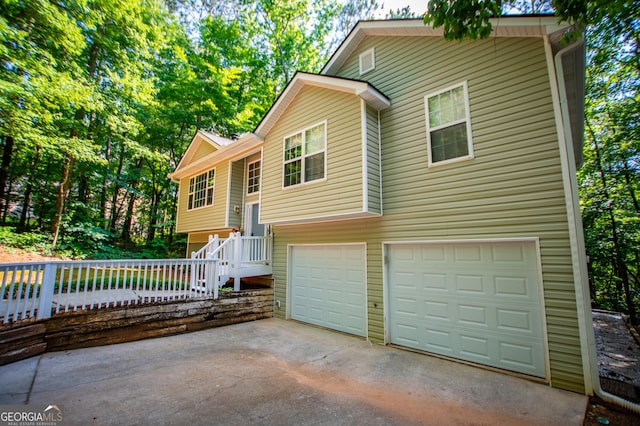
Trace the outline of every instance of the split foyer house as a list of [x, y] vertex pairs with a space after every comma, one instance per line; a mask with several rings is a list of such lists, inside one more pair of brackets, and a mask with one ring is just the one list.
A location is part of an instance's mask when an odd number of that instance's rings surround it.
[[584, 50], [580, 42], [569, 44], [560, 41], [567, 28], [551, 17], [504, 17], [494, 21], [493, 37], [482, 41], [446, 42], [440, 30], [425, 26], [421, 20], [368, 21], [357, 24], [319, 74], [296, 73], [254, 131], [233, 140], [199, 131], [171, 178], [180, 184], [177, 229], [189, 235], [189, 252], [202, 248], [213, 233], [225, 238], [236, 228], [246, 236], [272, 235], [273, 244], [269, 270], [274, 280], [275, 315], [361, 336], [373, 342], [388, 343], [525, 375], [556, 387], [591, 394], [594, 360], [585, 258], [575, 172], [581, 160], [584, 80]]

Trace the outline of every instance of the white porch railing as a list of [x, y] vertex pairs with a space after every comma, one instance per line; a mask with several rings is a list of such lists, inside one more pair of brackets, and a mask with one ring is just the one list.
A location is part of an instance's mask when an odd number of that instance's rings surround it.
[[220, 239], [218, 235], [210, 236], [207, 244], [197, 252], [192, 252], [191, 259], [205, 259], [217, 261], [214, 275], [206, 268], [200, 271], [191, 287], [198, 290], [201, 286], [201, 282], [211, 282], [216, 283], [220, 286], [224, 285], [228, 279], [234, 278], [234, 291], [238, 291], [240, 287], [240, 278], [246, 276], [268, 274], [271, 269], [271, 243], [272, 239], [270, 236], [256, 237], [241, 236], [239, 232], [231, 233], [227, 239]]
[[41, 319], [48, 318], [54, 313], [119, 306], [198, 297], [217, 297], [217, 287], [210, 282], [195, 290], [192, 285], [193, 278], [202, 275], [202, 271], [206, 271], [212, 277], [217, 274], [218, 261], [214, 259], [165, 259], [159, 260], [68, 261], [0, 264], [0, 322], [6, 323], [33, 318]]
[[208, 244], [199, 251], [193, 253], [191, 259], [74, 261], [59, 261], [0, 264], [0, 324], [33, 318], [41, 319], [50, 317], [55, 313], [201, 297], [218, 298], [218, 289], [230, 278], [234, 278], [234, 291], [240, 290], [240, 277], [271, 274], [271, 237], [241, 237], [239, 233], [233, 233], [227, 240], [212, 236]]

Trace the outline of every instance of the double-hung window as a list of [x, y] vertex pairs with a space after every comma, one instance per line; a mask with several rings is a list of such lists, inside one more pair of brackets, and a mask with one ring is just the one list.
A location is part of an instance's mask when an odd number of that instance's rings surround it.
[[292, 186], [325, 178], [326, 174], [325, 166], [326, 150], [326, 123], [322, 123], [306, 129], [293, 135], [289, 136], [284, 139], [284, 152], [283, 183], [284, 187]]
[[248, 164], [247, 181], [247, 193], [250, 194], [256, 193], [260, 191], [260, 183], [261, 165], [261, 161], [255, 161]]
[[467, 83], [460, 84], [426, 96], [425, 101], [427, 128], [427, 134], [429, 165], [445, 163], [473, 158], [473, 148], [469, 108]]
[[190, 178], [189, 185], [188, 206], [188, 210], [195, 209], [202, 207], [213, 205], [215, 184], [215, 169], [213, 169]]

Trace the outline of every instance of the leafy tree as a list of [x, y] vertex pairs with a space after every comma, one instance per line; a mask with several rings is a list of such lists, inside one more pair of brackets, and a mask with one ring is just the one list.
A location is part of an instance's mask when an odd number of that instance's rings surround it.
[[[266, 0], [105, 0], [98, 2], [83, 0], [0, 0], [0, 212], [3, 222], [16, 223], [19, 232], [48, 230], [53, 245], [81, 256], [98, 251], [104, 256], [122, 252], [145, 240], [150, 247], [172, 249], [173, 238], [178, 188], [165, 177], [176, 165], [197, 129], [207, 129], [227, 136], [252, 130], [296, 70], [317, 72], [329, 53], [359, 18], [370, 18], [379, 5], [373, 0], [270, 1]], [[107, 244], [123, 246], [120, 251], [109, 248]], [[158, 234], [168, 242], [158, 241]]]
[[637, 16], [638, 6], [635, 0], [530, 0], [430, 0], [424, 18], [425, 24], [431, 24], [435, 27], [443, 27], [446, 40], [486, 38], [490, 35], [492, 26], [490, 19], [499, 17], [506, 13], [518, 13], [525, 14], [540, 13], [555, 14], [562, 21], [567, 22], [573, 26], [575, 30], [572, 34], [574, 38], [588, 25], [596, 24], [606, 18], [625, 18], [631, 16]]
[[585, 159], [579, 175], [586, 243], [590, 261], [592, 296], [595, 306], [624, 311], [629, 314], [633, 322], [637, 322], [637, 307], [640, 300], [640, 260], [638, 250], [640, 246], [640, 207], [638, 197], [640, 182], [640, 70], [638, 64], [638, 12], [634, 15], [620, 16], [603, 18], [598, 24], [587, 28], [589, 66], [587, 70], [586, 132]]
[[2, 0], [0, 7], [0, 131], [3, 145], [2, 166], [0, 170], [0, 202], [7, 206], [6, 192], [10, 168], [15, 153], [25, 153], [42, 149], [48, 155], [58, 155], [60, 147], [67, 146], [85, 155], [90, 155], [75, 141], [70, 140], [68, 132], [68, 122], [65, 118], [74, 108], [83, 107], [88, 108], [92, 93], [85, 85], [84, 77], [76, 64], [80, 52], [85, 46], [85, 41], [75, 21], [83, 14], [84, 2], [73, 2], [65, 6], [44, 0], [28, 2]]

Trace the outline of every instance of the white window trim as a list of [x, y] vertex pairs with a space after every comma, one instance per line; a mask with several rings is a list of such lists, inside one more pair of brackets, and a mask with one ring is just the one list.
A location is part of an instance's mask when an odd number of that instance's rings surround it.
[[[328, 129], [327, 120], [326, 120], [313, 124], [293, 133], [283, 136], [283, 160], [281, 172], [282, 180], [281, 182], [283, 191], [294, 188], [326, 181], [328, 173], [327, 170], [327, 148], [328, 142], [327, 137]], [[285, 186], [284, 164], [288, 161], [285, 160], [285, 150], [286, 139], [299, 134], [303, 134], [302, 146], [304, 151], [305, 144], [304, 135], [306, 131], [320, 125], [324, 125], [324, 149], [309, 153], [303, 152], [301, 156], [301, 182], [294, 185]], [[324, 151], [324, 177], [320, 179], [316, 179], [311, 181], [304, 181], [305, 157], [319, 153]]]
[[[375, 69], [375, 48], [371, 48], [363, 52], [359, 55], [359, 75], [363, 75], [364, 74]], [[363, 58], [367, 55], [371, 55], [371, 67], [366, 69], [363, 69]]]
[[[201, 173], [198, 173], [188, 178], [187, 191], [187, 211], [194, 211], [208, 207], [212, 207], [215, 203], [215, 189], [216, 185], [215, 182], [218, 178], [216, 169], [215, 167], [205, 171]], [[206, 193], [210, 186], [205, 186], [205, 204], [202, 206], [193, 208], [189, 208], [189, 197], [192, 193], [190, 189], [191, 184], [191, 180], [203, 174], [207, 174], [207, 183], [208, 181], [208, 175], [210, 171], [214, 171], [214, 185], [210, 188], [213, 188], [213, 191], [211, 204], [206, 204]]]
[[[468, 89], [468, 81], [463, 81], [462, 83], [456, 84], [428, 94], [424, 98], [427, 143], [428, 159], [428, 167], [438, 166], [463, 161], [469, 160], [474, 158], [473, 141], [471, 130], [471, 122]], [[443, 128], [449, 127], [453, 125], [462, 123], [466, 121], [468, 155], [435, 162], [432, 161], [431, 132]], [[454, 89], [459, 87], [463, 86], [465, 112], [466, 118], [463, 120], [459, 120], [448, 123], [445, 125], [430, 127], [429, 118], [429, 111], [428, 102], [429, 98]]]
[[[249, 162], [247, 165], [246, 174], [246, 195], [248, 196], [252, 196], [260, 194], [261, 190], [262, 182], [262, 166], [261, 159], [260, 159]], [[249, 192], [249, 176], [250, 166], [256, 163], [261, 163], [260, 166], [260, 172], [258, 176], [259, 180], [258, 186], [258, 190], [253, 192]]]

